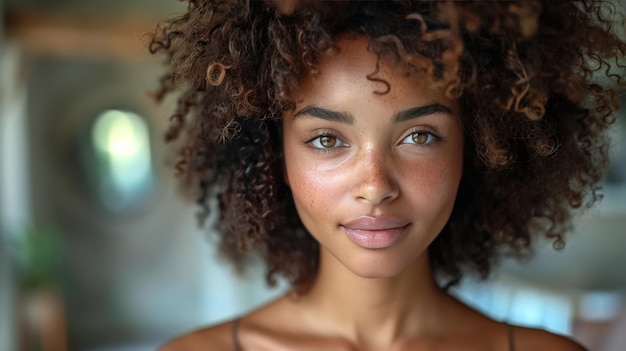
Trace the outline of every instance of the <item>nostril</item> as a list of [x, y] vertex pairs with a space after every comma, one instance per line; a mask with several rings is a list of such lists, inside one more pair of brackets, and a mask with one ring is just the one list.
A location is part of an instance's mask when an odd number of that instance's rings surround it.
[[354, 198], [363, 201], [367, 201], [367, 202], [375, 205], [395, 198], [399, 195], [399, 189], [393, 180], [393, 179], [383, 172], [378, 172], [362, 178], [361, 181], [356, 183], [353, 190], [353, 194]]

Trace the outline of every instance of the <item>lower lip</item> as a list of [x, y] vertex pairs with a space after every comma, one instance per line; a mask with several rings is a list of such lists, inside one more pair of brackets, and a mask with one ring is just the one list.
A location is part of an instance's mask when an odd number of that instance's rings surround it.
[[367, 230], [347, 228], [342, 226], [343, 230], [351, 241], [362, 248], [371, 249], [383, 249], [391, 246], [396, 243], [405, 231], [407, 227], [394, 228], [382, 230]]

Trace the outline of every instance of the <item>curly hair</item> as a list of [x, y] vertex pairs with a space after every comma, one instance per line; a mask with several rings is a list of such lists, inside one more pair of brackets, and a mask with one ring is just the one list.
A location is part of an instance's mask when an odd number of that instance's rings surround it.
[[267, 263], [269, 284], [280, 274], [297, 287], [306, 287], [317, 272], [319, 247], [298, 219], [290, 190], [285, 183], [280, 122], [283, 112], [292, 107], [291, 92], [304, 78], [317, 73], [319, 58], [335, 49], [334, 43], [341, 34], [367, 36], [369, 50], [407, 74], [420, 75], [461, 107], [465, 139], [463, 176], [452, 215], [443, 231], [428, 248], [432, 271], [453, 285], [468, 271], [486, 277], [503, 254], [524, 257], [531, 253], [534, 241], [541, 236], [550, 238], [556, 248], [563, 247], [573, 209], [592, 205], [599, 197], [598, 188], [608, 161], [606, 132], [618, 103], [618, 93], [626, 84], [620, 59], [626, 56], [626, 43], [614, 29], [624, 30], [624, 19], [610, 2], [589, 0], [460, 1], [359, 1], [333, 2], [306, 0], [290, 3], [291, 9], [279, 9], [278, 2], [242, 0], [189, 0], [187, 13], [158, 25], [149, 46], [152, 53], [166, 52], [168, 69], [156, 94], [158, 100], [175, 91], [180, 93], [166, 141], [182, 140], [177, 166], [181, 179], [202, 205], [204, 217], [210, 212], [209, 199], [217, 197], [219, 218], [216, 224], [222, 254], [241, 264], [245, 252], [259, 252]]

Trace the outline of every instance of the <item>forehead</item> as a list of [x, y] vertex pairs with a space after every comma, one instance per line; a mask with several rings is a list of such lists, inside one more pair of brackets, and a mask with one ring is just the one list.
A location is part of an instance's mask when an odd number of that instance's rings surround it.
[[387, 60], [379, 59], [377, 54], [368, 50], [369, 42], [367, 38], [363, 36], [338, 39], [335, 44], [336, 49], [320, 57], [318, 65], [318, 72], [307, 77], [295, 90], [295, 103], [313, 95], [318, 96], [326, 101], [340, 99], [345, 95], [350, 94], [356, 90], [364, 92], [363, 99], [373, 95], [385, 95], [387, 101], [392, 103], [401, 95], [412, 92], [432, 101], [441, 101], [442, 94], [418, 76], [403, 73], [392, 63]]

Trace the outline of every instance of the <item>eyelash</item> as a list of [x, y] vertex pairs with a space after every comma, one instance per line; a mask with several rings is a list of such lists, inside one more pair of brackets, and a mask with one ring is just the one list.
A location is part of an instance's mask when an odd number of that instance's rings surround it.
[[420, 144], [413, 142], [406, 142], [406, 144], [410, 144], [422, 147], [429, 147], [433, 144], [443, 139], [442, 138], [434, 132], [426, 130], [413, 130], [406, 136], [402, 139], [401, 143], [405, 143], [406, 140], [413, 137], [414, 135], [421, 134], [425, 134], [427, 135], [427, 139], [425, 143], [421, 144]]
[[[327, 153], [333, 151], [338, 148], [347, 146], [347, 144], [337, 136], [329, 132], [321, 131], [318, 135], [304, 143], [309, 146], [317, 152]], [[331, 147], [324, 147], [323, 145], [317, 146], [313, 143], [320, 143], [321, 139], [325, 137], [334, 138], [339, 145], [335, 145]]]

